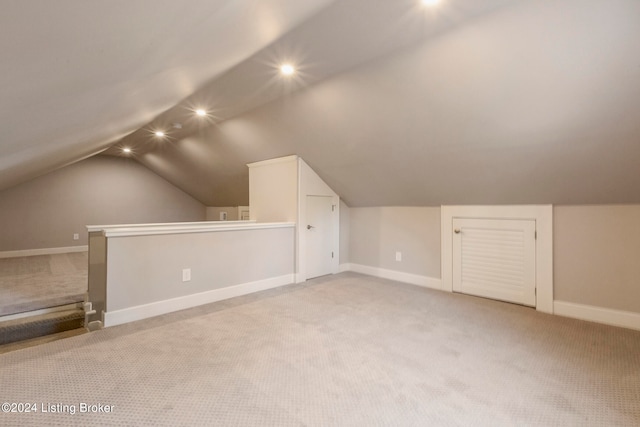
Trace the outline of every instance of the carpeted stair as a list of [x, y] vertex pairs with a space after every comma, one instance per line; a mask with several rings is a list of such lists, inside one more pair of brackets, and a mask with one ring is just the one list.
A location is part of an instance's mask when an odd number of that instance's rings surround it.
[[0, 316], [0, 345], [8, 344], [54, 334], [84, 327], [84, 311], [79, 308], [44, 314], [24, 317], [17, 319], [3, 321]]

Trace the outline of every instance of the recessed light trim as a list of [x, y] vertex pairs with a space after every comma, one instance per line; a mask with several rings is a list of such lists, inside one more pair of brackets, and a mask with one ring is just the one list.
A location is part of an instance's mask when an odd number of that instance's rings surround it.
[[154, 134], [156, 137], [164, 137], [165, 135], [166, 134], [162, 131], [155, 131]]
[[291, 64], [287, 63], [280, 65], [280, 73], [285, 76], [289, 76], [293, 75], [296, 71], [295, 67]]
[[202, 117], [206, 116], [207, 115], [207, 111], [203, 109], [196, 109], [195, 112], [196, 115]]
[[426, 6], [430, 7], [435, 6], [440, 3], [441, 0], [421, 0], [421, 3], [425, 6]]
[[128, 154], [132, 152], [131, 148], [126, 147], [122, 149], [123, 153], [124, 153]]

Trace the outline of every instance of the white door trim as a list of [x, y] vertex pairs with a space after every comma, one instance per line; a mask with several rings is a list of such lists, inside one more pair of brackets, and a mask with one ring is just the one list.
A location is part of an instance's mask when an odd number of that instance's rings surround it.
[[552, 205], [532, 205], [510, 206], [441, 206], [441, 251], [442, 289], [449, 292], [453, 292], [453, 243], [452, 239], [453, 229], [453, 218], [480, 218], [503, 219], [530, 219], [536, 221], [537, 238], [536, 245], [536, 287], [537, 291], [536, 308], [540, 312], [553, 313], [553, 211]]
[[[334, 273], [334, 265], [335, 255], [334, 251], [335, 245], [334, 232], [333, 232], [335, 213], [335, 207], [332, 196], [324, 196], [306, 195], [306, 213], [305, 213], [307, 225], [301, 223], [300, 232], [305, 234], [305, 275], [307, 279], [318, 277]], [[320, 237], [320, 241], [328, 244], [328, 248], [320, 245], [327, 252], [317, 252], [318, 246], [313, 244], [314, 235], [318, 238], [317, 231], [321, 230], [324, 238]], [[310, 208], [310, 203], [313, 199], [317, 202], [322, 201], [322, 215], [318, 215], [318, 211]], [[313, 269], [321, 263], [325, 268]], [[306, 226], [317, 227], [310, 230]], [[320, 224], [315, 224], [316, 219]], [[314, 241], [318, 244], [318, 239]], [[327, 211], [323, 211], [326, 207]]]
[[307, 216], [306, 196], [331, 196], [335, 208], [333, 222], [333, 232], [334, 254], [332, 273], [336, 275], [339, 271], [340, 247], [340, 199], [338, 195], [326, 185], [318, 175], [305, 163], [303, 159], [298, 157], [298, 181], [297, 204], [298, 209], [297, 216], [296, 239], [296, 283], [301, 283], [307, 280], [306, 265], [306, 235], [303, 231], [308, 223]]
[[535, 253], [536, 243], [535, 239], [536, 221], [515, 219], [474, 219], [454, 217], [453, 222], [453, 287], [454, 291], [535, 307], [536, 303], [536, 290]]

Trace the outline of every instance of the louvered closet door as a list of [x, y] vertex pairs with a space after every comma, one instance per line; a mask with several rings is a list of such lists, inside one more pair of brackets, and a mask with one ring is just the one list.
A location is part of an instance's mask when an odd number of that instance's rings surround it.
[[535, 220], [506, 220], [453, 218], [453, 291], [531, 306], [536, 306], [535, 285]]

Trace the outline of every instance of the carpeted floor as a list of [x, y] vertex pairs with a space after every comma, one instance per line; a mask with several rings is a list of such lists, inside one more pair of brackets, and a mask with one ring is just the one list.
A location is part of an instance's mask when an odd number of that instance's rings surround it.
[[13, 314], [83, 301], [87, 286], [88, 258], [87, 252], [46, 255], [0, 259], [0, 316]]
[[[640, 426], [640, 332], [541, 314], [529, 308], [462, 295], [450, 294], [350, 273], [345, 273], [121, 326], [0, 355], [1, 402], [36, 403], [37, 413], [0, 413], [0, 425], [30, 426], [55, 425], [232, 425], [253, 426], [320, 425], [361, 426], [453, 425]], [[81, 403], [113, 405], [113, 413], [68, 413], [81, 410]], [[64, 412], [51, 413], [51, 405]]]

